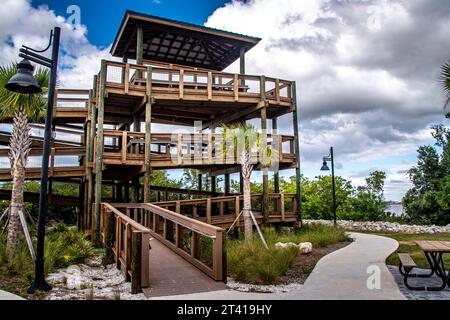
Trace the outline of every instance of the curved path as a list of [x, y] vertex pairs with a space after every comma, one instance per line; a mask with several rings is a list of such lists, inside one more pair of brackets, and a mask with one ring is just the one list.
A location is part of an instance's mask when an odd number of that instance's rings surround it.
[[311, 274], [301, 288], [285, 293], [272, 293], [268, 294], [239, 292], [232, 290], [223, 290], [193, 294], [163, 297], [167, 299], [269, 299], [298, 300], [317, 299], [324, 300], [328, 299], [351, 300], [402, 300], [406, 299], [401, 293], [392, 275], [385, 264], [385, 259], [398, 248], [398, 242], [394, 239], [373, 235], [357, 233], [349, 233], [354, 240], [351, 244], [324, 257], [319, 261]]
[[0, 300], [25, 300], [25, 299], [19, 296], [12, 293], [1, 290], [0, 291]]

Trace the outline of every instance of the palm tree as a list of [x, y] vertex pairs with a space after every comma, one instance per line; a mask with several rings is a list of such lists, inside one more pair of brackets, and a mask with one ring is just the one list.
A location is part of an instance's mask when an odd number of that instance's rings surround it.
[[244, 217], [244, 234], [247, 241], [252, 239], [252, 217], [251, 200], [250, 179], [254, 166], [258, 161], [262, 167], [269, 167], [277, 153], [271, 147], [266, 145], [266, 137], [255, 129], [252, 125], [244, 124], [236, 124], [234, 125], [224, 125], [222, 136], [223, 137], [222, 154], [225, 159], [231, 159], [240, 163], [243, 180], [243, 208], [242, 213]]
[[43, 94], [22, 94], [9, 91], [4, 87], [11, 77], [16, 74], [16, 65], [11, 65], [6, 67], [0, 66], [0, 119], [13, 119], [13, 123], [12, 132], [9, 143], [9, 157], [11, 165], [12, 187], [12, 191], [9, 215], [9, 220], [7, 238], [7, 248], [8, 252], [15, 252], [20, 244], [23, 235], [19, 213], [23, 206], [23, 196], [25, 176], [25, 170], [31, 146], [30, 129], [28, 121], [34, 121], [42, 118], [46, 103], [46, 99], [44, 95], [47, 91], [49, 76], [49, 72], [42, 69], [38, 70], [35, 75], [37, 82], [43, 89]]
[[[443, 89], [445, 94], [446, 94], [446, 100], [444, 105], [444, 109], [446, 109], [450, 103], [450, 61], [447, 61], [441, 68], [441, 72], [440, 81], [442, 84]], [[450, 118], [450, 112], [446, 114], [446, 118]]]

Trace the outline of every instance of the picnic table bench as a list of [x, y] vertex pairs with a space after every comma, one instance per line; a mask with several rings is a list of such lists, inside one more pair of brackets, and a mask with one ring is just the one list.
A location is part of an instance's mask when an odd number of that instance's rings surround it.
[[[406, 287], [412, 290], [417, 290], [436, 291], [443, 290], [447, 285], [450, 286], [450, 270], [446, 272], [443, 259], [443, 254], [450, 253], [450, 241], [436, 241], [422, 240], [415, 243], [422, 249], [431, 269], [429, 274], [425, 274], [415, 273], [411, 274], [411, 272], [417, 265], [409, 254], [405, 253], [399, 253], [398, 256], [400, 261], [399, 268], [400, 273], [404, 276], [404, 283]], [[408, 279], [412, 277], [428, 278], [434, 275], [435, 274], [442, 280], [442, 284], [439, 286], [415, 286], [408, 283]]]

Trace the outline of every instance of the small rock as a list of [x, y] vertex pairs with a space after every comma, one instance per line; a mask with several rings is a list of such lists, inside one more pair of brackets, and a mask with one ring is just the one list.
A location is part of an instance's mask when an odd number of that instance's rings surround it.
[[297, 244], [296, 244], [292, 242], [285, 243], [279, 242], [278, 241], [275, 245], [275, 248], [280, 249], [284, 249], [293, 247], [297, 247]]
[[311, 253], [313, 248], [311, 242], [303, 242], [299, 243], [299, 250], [301, 254], [304, 254]]

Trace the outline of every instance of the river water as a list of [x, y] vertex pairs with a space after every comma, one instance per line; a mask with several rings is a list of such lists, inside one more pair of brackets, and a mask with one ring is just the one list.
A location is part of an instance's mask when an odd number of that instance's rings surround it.
[[402, 205], [403, 204], [389, 204], [387, 209], [386, 210], [387, 212], [391, 212], [392, 213], [396, 216], [401, 216], [403, 213], [404, 209]]

